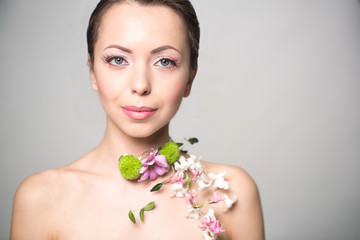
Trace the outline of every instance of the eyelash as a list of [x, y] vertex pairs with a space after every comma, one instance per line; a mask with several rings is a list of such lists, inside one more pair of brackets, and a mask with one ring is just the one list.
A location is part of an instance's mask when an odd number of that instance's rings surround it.
[[[156, 61], [155, 66], [163, 67], [164, 68], [169, 70], [173, 70], [178, 67], [178, 63], [174, 59], [167, 57], [161, 57], [160, 59]], [[126, 59], [124, 57], [120, 56], [112, 56], [108, 57], [104, 57], [104, 61], [111, 67], [119, 68], [120, 67], [128, 64]], [[160, 63], [164, 60], [169, 61], [169, 66], [164, 66]], [[121, 60], [121, 63], [119, 64], [112, 63], [112, 61], [116, 60], [117, 59]]]
[[[127, 63], [126, 59], [124, 57], [118, 56], [111, 56], [109, 57], [104, 57], [104, 59], [107, 64], [112, 67], [119, 67], [123, 65], [127, 65], [122, 63], [126, 62]], [[122, 60], [121, 64], [110, 63], [114, 60], [117, 60], [115, 59], [120, 59]]]
[[[176, 61], [170, 58], [166, 57], [161, 57], [156, 63], [155, 65], [160, 64], [161, 66], [159, 67], [163, 67], [166, 68], [170, 70], [172, 70], [177, 67], [178, 67], [178, 65]], [[161, 61], [163, 61], [164, 60], [169, 61], [169, 64], [172, 66], [165, 66], [161, 65]]]

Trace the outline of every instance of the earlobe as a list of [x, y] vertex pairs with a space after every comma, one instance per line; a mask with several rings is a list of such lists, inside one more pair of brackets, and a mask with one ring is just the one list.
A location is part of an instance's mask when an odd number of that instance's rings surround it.
[[90, 55], [88, 58], [88, 65], [90, 69], [90, 74], [92, 85], [93, 90], [97, 92], [98, 92], [98, 89], [96, 80], [94, 72], [93, 64], [90, 58]]
[[190, 94], [193, 82], [197, 72], [197, 67], [191, 71], [189, 79], [184, 92], [184, 97], [188, 97]]
[[98, 92], [98, 88], [97, 83], [93, 69], [92, 67], [90, 70], [90, 74], [92, 85], [93, 90], [96, 92]]

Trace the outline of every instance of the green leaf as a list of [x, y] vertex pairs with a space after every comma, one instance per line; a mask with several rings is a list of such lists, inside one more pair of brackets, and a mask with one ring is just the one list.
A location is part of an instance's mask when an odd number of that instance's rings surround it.
[[187, 140], [190, 144], [194, 144], [198, 142], [199, 142], [197, 138], [190, 138]]
[[144, 221], [144, 210], [145, 212], [144, 208], [140, 210], [139, 215], [142, 222]]
[[202, 204], [198, 206], [193, 207], [196, 208], [201, 208], [205, 205], [203, 204]]
[[145, 211], [149, 211], [153, 209], [154, 209], [155, 205], [155, 202], [151, 202], [147, 204], [143, 209]]
[[156, 184], [150, 191], [150, 192], [154, 192], [160, 190], [163, 184], [163, 182]]
[[178, 146], [179, 147], [183, 146], [183, 143], [176, 143]]
[[136, 222], [135, 217], [132, 211], [130, 209], [128, 216], [129, 214], [129, 218], [135, 225]]
[[185, 179], [187, 178], [187, 181], [185, 183], [185, 187], [188, 188], [189, 188], [191, 182], [191, 178], [188, 173], [189, 172], [186, 172]]

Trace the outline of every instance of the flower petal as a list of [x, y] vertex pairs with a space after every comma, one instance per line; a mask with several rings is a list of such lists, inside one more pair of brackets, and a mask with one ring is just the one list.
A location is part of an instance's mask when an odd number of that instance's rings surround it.
[[154, 169], [150, 169], [152, 170], [149, 170], [150, 179], [153, 180], [155, 180], [158, 176], [155, 170]]
[[150, 160], [146, 160], [143, 164], [143, 165], [148, 166], [150, 166], [154, 164], [155, 162], [155, 160], [153, 159], [148, 159]]
[[142, 167], [139, 172], [140, 172], [140, 174], [144, 173], [147, 169], [147, 167]]
[[145, 181], [149, 176], [149, 170], [146, 171], [141, 175], [139, 180], [137, 181], [140, 182]]
[[156, 166], [157, 165], [158, 165], [162, 167], [168, 167], [168, 164], [164, 155], [159, 155], [155, 157]]
[[157, 173], [156, 174], [161, 176], [165, 174], [166, 172], [167, 174], [167, 169], [160, 167], [157, 165], [155, 165], [152, 170], [153, 170]]

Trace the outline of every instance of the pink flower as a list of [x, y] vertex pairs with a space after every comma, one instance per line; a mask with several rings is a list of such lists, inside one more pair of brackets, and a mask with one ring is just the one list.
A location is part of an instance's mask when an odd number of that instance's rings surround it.
[[214, 191], [214, 199], [208, 202], [211, 204], [212, 203], [218, 203], [218, 202], [223, 200], [220, 196], [219, 198], [217, 191]]
[[187, 182], [187, 178], [185, 179], [184, 180], [184, 175], [183, 173], [179, 173], [177, 174], [173, 177], [171, 182], [174, 183], [179, 183], [183, 185], [184, 187], [186, 180]]
[[202, 231], [206, 231], [204, 230], [208, 229], [212, 232], [216, 234], [225, 231], [220, 224], [219, 220], [214, 219], [210, 216], [206, 217], [202, 217], [203, 225], [204, 226], [198, 226]]
[[166, 160], [165, 156], [160, 154], [153, 149], [152, 148], [152, 152], [150, 152], [150, 156], [142, 162], [143, 167], [140, 170], [140, 175], [141, 173], [140, 179], [137, 181], [140, 182], [144, 181], [150, 177], [151, 180], [155, 180], [158, 176], [161, 176], [167, 173], [169, 169], [169, 166]]
[[198, 171], [194, 169], [192, 170], [191, 171], [194, 176], [192, 180], [196, 181], [203, 172], [203, 169], [202, 171]]
[[186, 191], [185, 195], [188, 199], [191, 205], [192, 204], [193, 204], [194, 199], [196, 198], [198, 194], [197, 193], [193, 195], [187, 192]]
[[223, 232], [225, 231], [220, 224], [219, 220], [214, 221], [209, 227], [211, 231], [217, 234], [218, 233]]

